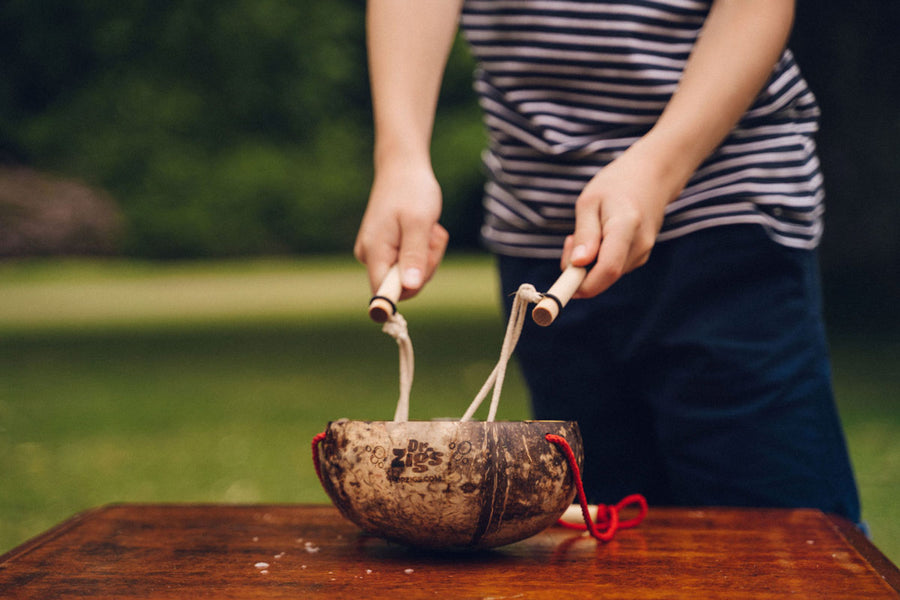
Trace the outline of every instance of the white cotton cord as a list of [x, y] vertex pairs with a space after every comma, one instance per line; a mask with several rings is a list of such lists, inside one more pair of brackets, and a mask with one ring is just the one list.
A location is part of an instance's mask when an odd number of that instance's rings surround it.
[[[508, 363], [522, 333], [529, 303], [538, 303], [542, 297], [532, 285], [527, 283], [521, 285], [515, 295], [498, 362], [460, 421], [469, 421], [487, 396], [488, 391], [494, 389], [487, 419], [490, 423], [495, 420]], [[406, 422], [409, 418], [410, 393], [414, 374], [414, 354], [406, 320], [400, 313], [394, 313], [384, 324], [382, 330], [396, 340], [399, 348], [399, 365], [400, 391], [394, 418], [394, 422]]]
[[495, 367], [461, 419], [462, 422], [470, 420], [479, 407], [489, 391], [493, 386], [493, 393], [487, 421], [492, 423], [495, 419], [508, 362], [517, 344], [523, 328], [529, 303], [538, 303], [542, 297], [532, 285], [527, 283], [521, 285], [515, 295], [499, 359]]
[[410, 392], [412, 384], [414, 371], [414, 357], [412, 345], [408, 332], [407, 321], [396, 311], [384, 324], [382, 330], [396, 340], [399, 348], [399, 367], [400, 393], [394, 417], [395, 422], [408, 422]]

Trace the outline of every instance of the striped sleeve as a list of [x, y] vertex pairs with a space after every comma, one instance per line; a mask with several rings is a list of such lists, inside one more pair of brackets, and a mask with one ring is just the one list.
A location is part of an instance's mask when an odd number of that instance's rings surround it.
[[[589, 179], [652, 127], [674, 92], [709, 9], [709, 1], [685, 0], [584, 1], [576, 0], [466, 0], [460, 25], [477, 61], [474, 86], [482, 106], [490, 143], [483, 156], [486, 169], [484, 240], [491, 249], [504, 254], [538, 257], [559, 257], [563, 238], [574, 229], [574, 201]], [[794, 247], [813, 248], [821, 237], [823, 204], [822, 180], [812, 138], [817, 128], [818, 107], [790, 52], [786, 50], [763, 91], [722, 146], [702, 165], [678, 199], [669, 206], [659, 241], [663, 241], [707, 227], [744, 223], [763, 225], [775, 241]]]

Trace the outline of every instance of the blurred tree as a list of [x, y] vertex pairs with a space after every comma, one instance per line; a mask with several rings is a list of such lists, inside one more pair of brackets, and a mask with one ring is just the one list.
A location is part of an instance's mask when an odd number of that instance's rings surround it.
[[[349, 251], [368, 191], [371, 174], [371, 134], [364, 40], [364, 3], [351, 0], [292, 2], [285, 0], [94, 1], [88, 2], [9, 0], [0, 5], [0, 52], [11, 59], [0, 62], [0, 154], [85, 180], [108, 189], [121, 204], [128, 226], [126, 253], [151, 257], [183, 257], [337, 250]], [[439, 130], [456, 153], [442, 170], [449, 185], [448, 219], [455, 219], [454, 198], [474, 196], [456, 187], [478, 185], [478, 150], [481, 140], [476, 118], [472, 127], [472, 95], [450, 90], [444, 101], [449, 111]], [[450, 72], [469, 72], [468, 56], [458, 47]], [[461, 169], [454, 156], [470, 155], [466, 169]]]

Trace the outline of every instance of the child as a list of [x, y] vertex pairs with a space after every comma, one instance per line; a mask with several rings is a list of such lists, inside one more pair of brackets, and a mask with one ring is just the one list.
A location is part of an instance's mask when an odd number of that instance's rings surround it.
[[416, 294], [432, 275], [444, 253], [448, 234], [439, 224], [441, 193], [430, 166], [429, 143], [444, 64], [459, 22], [479, 63], [475, 81], [489, 135], [483, 240], [497, 255], [505, 293], [526, 281], [546, 290], [567, 264], [590, 267], [576, 298], [550, 328], [528, 327], [517, 349], [537, 419], [577, 419], [586, 441], [585, 478], [592, 501], [609, 503], [635, 491], [657, 504], [815, 507], [859, 521], [857, 492], [833, 398], [821, 311], [815, 250], [822, 232], [822, 182], [813, 140], [819, 110], [786, 45], [795, 7], [791, 0], [666, 0], [642, 1], [514, 0], [369, 0], [367, 20], [375, 129], [375, 179], [354, 250], [375, 289], [391, 265], [399, 261], [405, 298]]

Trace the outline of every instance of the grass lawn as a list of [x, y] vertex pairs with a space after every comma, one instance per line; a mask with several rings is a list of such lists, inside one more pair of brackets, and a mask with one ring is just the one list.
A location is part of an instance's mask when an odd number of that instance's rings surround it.
[[[0, 263], [0, 554], [81, 509], [117, 501], [328, 502], [313, 474], [308, 447], [312, 437], [334, 418], [390, 419], [397, 396], [397, 345], [365, 317], [369, 293], [361, 267], [346, 259], [323, 258], [283, 261], [158, 265], [115, 262]], [[411, 414], [412, 418], [459, 417], [492, 368], [504, 333], [489, 259], [453, 256], [423, 295], [403, 306], [417, 355]], [[900, 419], [897, 409], [900, 375], [897, 340], [868, 341], [848, 337], [835, 344], [835, 381], [866, 510], [876, 544], [896, 562], [900, 562]], [[505, 386], [499, 419], [527, 418], [526, 391], [514, 367]]]

